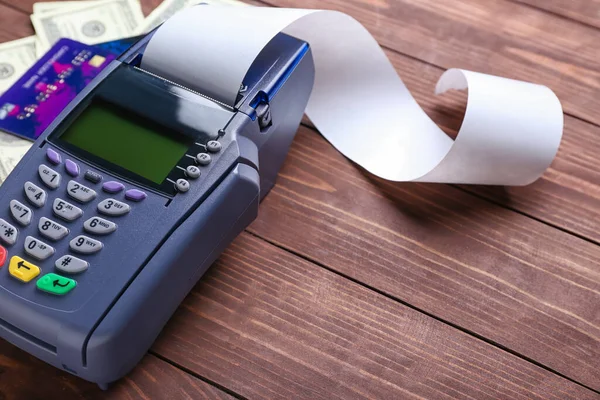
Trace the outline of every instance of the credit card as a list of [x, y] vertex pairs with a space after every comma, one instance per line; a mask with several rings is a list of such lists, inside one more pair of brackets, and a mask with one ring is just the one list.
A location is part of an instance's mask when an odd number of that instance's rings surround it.
[[0, 129], [32, 141], [38, 138], [43, 132], [72, 100], [106, 67], [118, 56], [108, 47], [99, 47], [85, 44], [68, 39], [61, 39], [9, 89], [0, 98]]
[[124, 53], [134, 44], [138, 41], [147, 35], [140, 35], [133, 37], [120, 39], [112, 41], [95, 44], [94, 47], [106, 50], [118, 56]]

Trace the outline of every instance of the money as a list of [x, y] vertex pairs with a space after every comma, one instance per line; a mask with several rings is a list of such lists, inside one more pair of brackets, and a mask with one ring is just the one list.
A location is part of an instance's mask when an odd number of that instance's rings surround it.
[[91, 3], [96, 3], [96, 0], [90, 1], [63, 1], [43, 2], [33, 3], [33, 10], [34, 14], [41, 14], [58, 10], [63, 9], [74, 7], [78, 7], [83, 5], [87, 5]]
[[35, 44], [37, 39], [33, 36], [6, 43], [0, 44], [0, 94], [10, 88], [14, 82], [20, 78], [23, 73], [27, 71], [36, 60], [36, 51]]
[[231, 0], [165, 0], [146, 18], [139, 28], [137, 33], [142, 34], [147, 33], [158, 26], [167, 19], [179, 11], [188, 7], [202, 3], [213, 5], [244, 6], [247, 5], [239, 1]]
[[31, 147], [32, 143], [9, 134], [0, 131], [0, 185], [1, 185], [28, 150]]
[[61, 38], [68, 38], [88, 44], [94, 44], [134, 36], [144, 19], [139, 2], [135, 0], [100, 0], [92, 3], [87, 2], [82, 5], [67, 7], [32, 15], [31, 19], [41, 44], [48, 48]]

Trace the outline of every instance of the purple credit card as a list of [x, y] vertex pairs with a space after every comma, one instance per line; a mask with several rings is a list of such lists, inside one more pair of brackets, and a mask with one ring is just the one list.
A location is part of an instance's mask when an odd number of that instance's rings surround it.
[[60, 113], [116, 56], [109, 50], [81, 43], [68, 39], [61, 39], [27, 72], [7, 91], [0, 98], [0, 129], [17, 135], [30, 140], [36, 140]]

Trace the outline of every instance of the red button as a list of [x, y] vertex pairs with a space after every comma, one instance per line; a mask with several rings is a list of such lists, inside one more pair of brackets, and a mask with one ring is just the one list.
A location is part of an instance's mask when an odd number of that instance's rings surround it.
[[1, 246], [0, 247], [0, 266], [1, 268], [4, 264], [6, 260], [7, 256], [7, 252], [5, 248]]

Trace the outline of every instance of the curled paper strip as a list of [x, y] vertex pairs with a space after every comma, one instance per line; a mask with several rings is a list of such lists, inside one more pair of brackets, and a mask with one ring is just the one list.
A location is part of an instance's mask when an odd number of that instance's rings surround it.
[[148, 45], [142, 63], [143, 68], [233, 106], [241, 83], [251, 65], [264, 46], [280, 31], [309, 42], [312, 49], [316, 71], [315, 84], [306, 112], [321, 134], [344, 155], [372, 173], [388, 180], [507, 185], [525, 185], [537, 179], [550, 164], [558, 149], [563, 131], [563, 116], [560, 102], [551, 90], [543, 86], [462, 70], [449, 70], [439, 80], [436, 92], [440, 93], [450, 89], [470, 89], [465, 118], [456, 140], [452, 140], [428, 117], [411, 95], [377, 42], [358, 21], [340, 12], [280, 8], [199, 6], [177, 14], [160, 27]]

